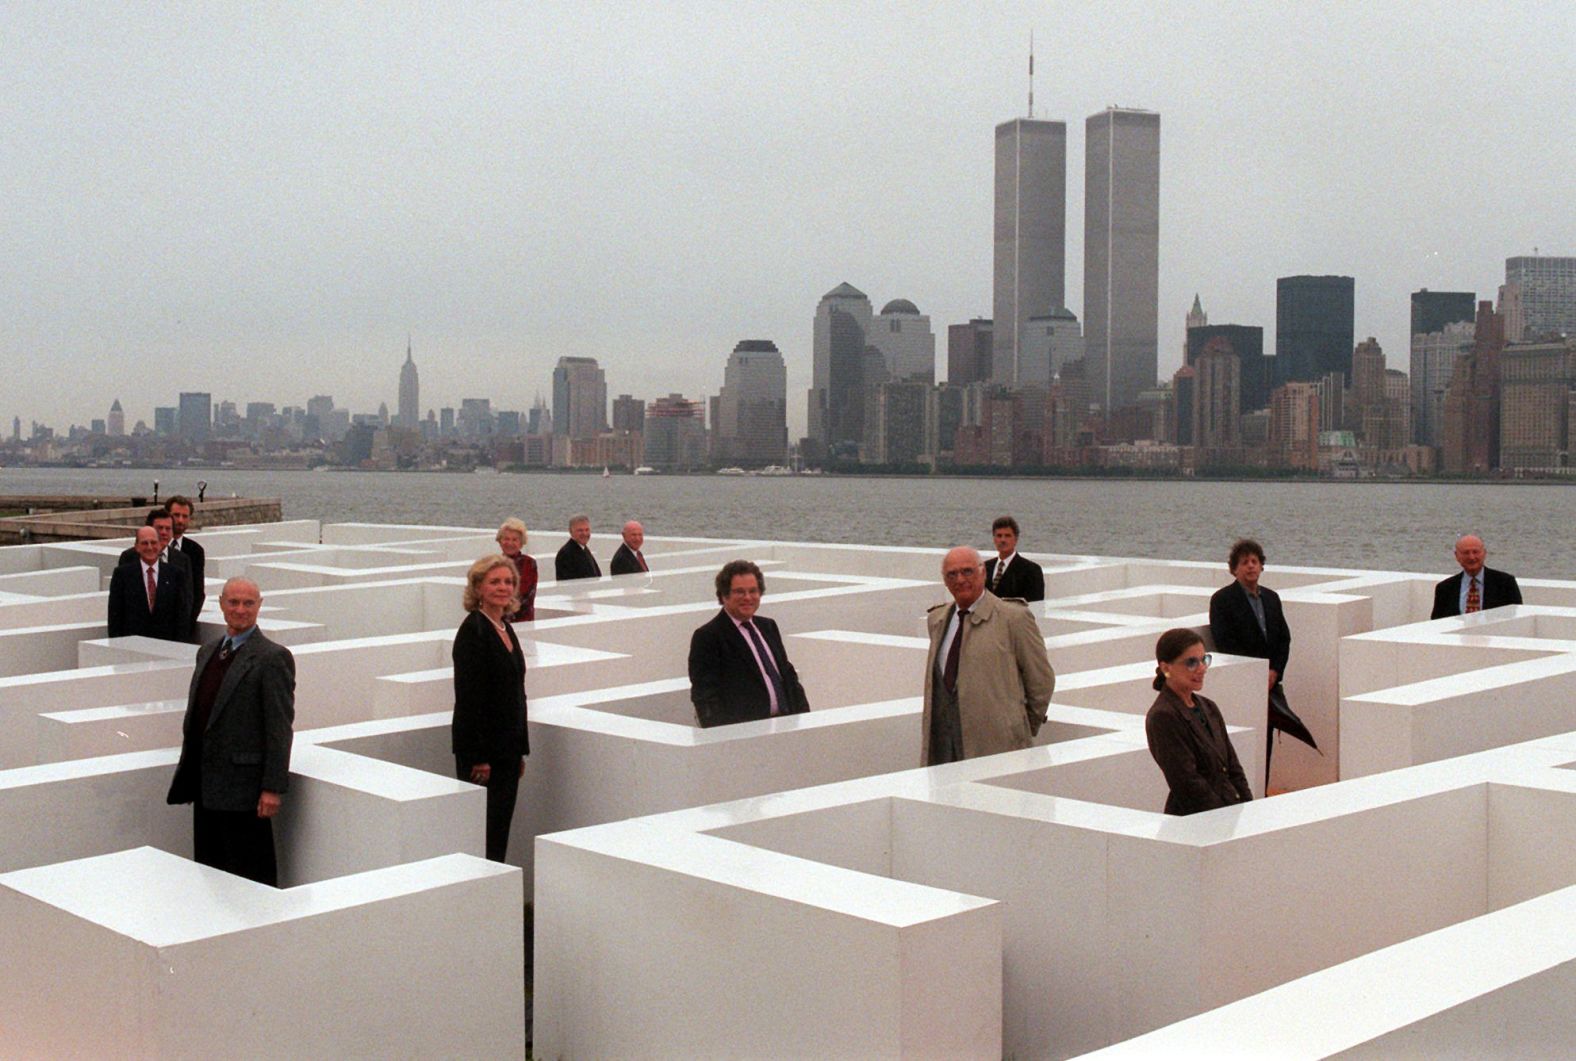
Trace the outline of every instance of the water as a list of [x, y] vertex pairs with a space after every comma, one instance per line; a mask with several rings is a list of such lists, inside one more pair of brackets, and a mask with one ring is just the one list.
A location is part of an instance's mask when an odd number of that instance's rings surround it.
[[966, 542], [987, 546], [991, 517], [1009, 511], [1020, 521], [1025, 550], [1222, 561], [1233, 538], [1253, 535], [1264, 545], [1270, 563], [1445, 572], [1456, 569], [1451, 556], [1454, 537], [1469, 530], [1486, 538], [1490, 564], [1526, 577], [1576, 578], [1576, 488], [1560, 484], [1397, 482], [1229, 482], [928, 478], [764, 477], [402, 473], [131, 470], [0, 469], [0, 493], [151, 493], [156, 478], [162, 493], [195, 493], [198, 479], [209, 481], [209, 495], [282, 497], [286, 518], [492, 527], [516, 514], [530, 527], [532, 552], [551, 552], [563, 541], [569, 515], [585, 511], [597, 531], [614, 531], [628, 518], [640, 519], [650, 534], [937, 546]]

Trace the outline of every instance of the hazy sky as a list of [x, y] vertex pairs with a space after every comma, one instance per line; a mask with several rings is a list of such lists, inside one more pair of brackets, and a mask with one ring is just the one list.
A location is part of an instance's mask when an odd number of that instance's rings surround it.
[[943, 372], [946, 325], [991, 313], [992, 126], [1025, 112], [1027, 36], [1036, 31], [1036, 115], [1069, 123], [1067, 299], [1081, 318], [1083, 119], [1111, 103], [1161, 112], [1160, 369], [1179, 364], [1184, 316], [1196, 290], [1214, 323], [1262, 324], [1273, 347], [1275, 277], [1306, 272], [1355, 275], [1357, 336], [1374, 335], [1405, 370], [1409, 292], [1424, 286], [1494, 296], [1511, 254], [1576, 254], [1576, 122], [1571, 101], [1576, 18], [1559, 4], [1363, 3], [981, 3], [39, 4], [0, 1], [0, 418], [83, 424], [121, 397], [130, 426], [186, 389], [290, 405], [324, 392], [357, 412], [395, 403], [407, 332], [413, 334], [424, 410], [487, 395], [497, 408], [527, 408], [561, 354], [597, 356], [611, 393], [713, 395], [739, 338], [773, 338], [788, 360], [790, 429], [803, 432], [815, 303], [844, 279], [882, 303], [905, 296], [931, 317]]

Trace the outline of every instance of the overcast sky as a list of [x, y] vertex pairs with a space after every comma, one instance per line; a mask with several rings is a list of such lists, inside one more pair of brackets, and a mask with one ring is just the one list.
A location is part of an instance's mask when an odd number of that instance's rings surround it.
[[407, 333], [413, 334], [423, 410], [488, 395], [496, 408], [527, 408], [562, 354], [598, 357], [612, 395], [715, 394], [728, 353], [740, 338], [772, 338], [788, 360], [790, 429], [803, 432], [815, 303], [844, 279], [882, 303], [903, 296], [930, 315], [944, 372], [946, 325], [991, 313], [992, 126], [1025, 113], [1027, 36], [1036, 31], [1036, 115], [1069, 123], [1067, 299], [1082, 318], [1083, 119], [1113, 103], [1161, 112], [1160, 346], [1162, 375], [1179, 364], [1184, 315], [1198, 291], [1213, 323], [1261, 324], [1273, 349], [1275, 277], [1301, 273], [1354, 275], [1358, 337], [1377, 335], [1395, 367], [1407, 368], [1408, 293], [1422, 286], [1494, 296], [1511, 254], [1576, 254], [1575, 18], [1561, 4], [1361, 3], [964, 3], [74, 4], [0, 2], [0, 415], [64, 426], [102, 416], [118, 395], [132, 425], [184, 389], [287, 405], [323, 392], [357, 412], [395, 404]]

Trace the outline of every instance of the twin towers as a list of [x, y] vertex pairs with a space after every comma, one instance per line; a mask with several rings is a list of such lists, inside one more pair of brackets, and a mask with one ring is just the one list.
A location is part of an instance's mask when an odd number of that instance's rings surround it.
[[[1107, 412], [1135, 402], [1142, 391], [1156, 386], [1157, 341], [1160, 116], [1156, 112], [1111, 107], [1086, 119], [1083, 288], [1083, 372], [1090, 400]], [[993, 380], [1012, 387], [1039, 382], [1030, 367], [1031, 329], [1065, 309], [1067, 131], [1065, 122], [1018, 117], [995, 128], [993, 315]]]

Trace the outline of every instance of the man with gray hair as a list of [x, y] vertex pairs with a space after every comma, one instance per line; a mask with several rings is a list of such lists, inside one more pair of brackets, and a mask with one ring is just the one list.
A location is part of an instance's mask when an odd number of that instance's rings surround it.
[[1046, 710], [1054, 691], [1055, 679], [1042, 636], [1032, 612], [1023, 602], [1000, 599], [985, 588], [985, 575], [978, 551], [969, 546], [951, 548], [942, 561], [942, 575], [953, 602], [932, 606], [927, 615], [930, 645], [924, 672], [924, 707], [922, 727], [922, 765], [934, 765], [1029, 747], [1046, 718]]
[[1462, 571], [1439, 582], [1436, 586], [1431, 620], [1477, 612], [1503, 606], [1521, 604], [1523, 599], [1514, 575], [1485, 567], [1486, 547], [1481, 537], [1469, 533], [1461, 536], [1456, 542], [1454, 556]]
[[570, 538], [557, 553], [555, 559], [555, 577], [557, 581], [591, 578], [599, 578], [601, 574], [600, 568], [588, 545], [591, 535], [590, 518], [584, 514], [576, 514], [570, 518], [568, 526]]
[[272, 886], [278, 886], [272, 823], [288, 785], [294, 711], [295, 667], [291, 651], [267, 638], [256, 626], [262, 598], [256, 583], [238, 576], [224, 583], [219, 602], [226, 626], [225, 634], [199, 648], [189, 689], [179, 763], [167, 797], [168, 804], [194, 804], [194, 861]]

